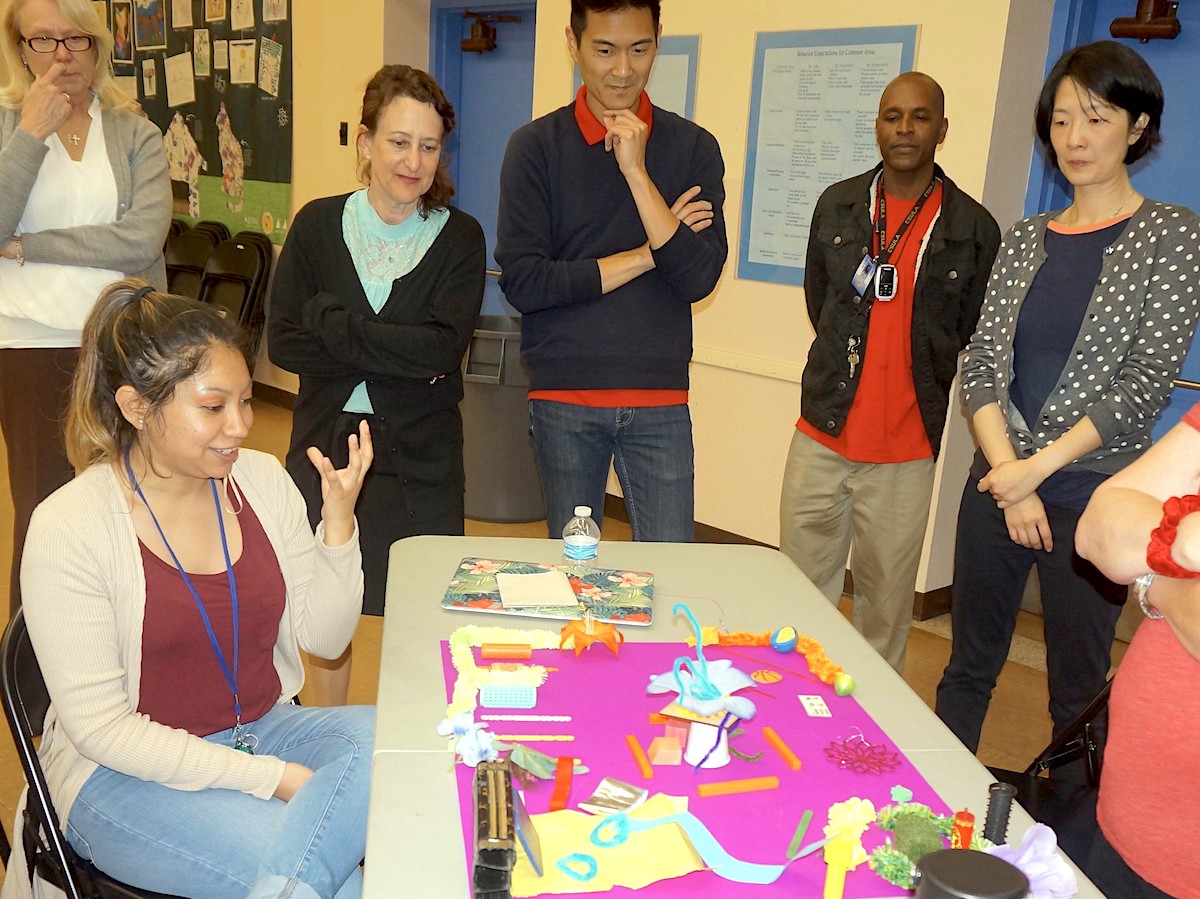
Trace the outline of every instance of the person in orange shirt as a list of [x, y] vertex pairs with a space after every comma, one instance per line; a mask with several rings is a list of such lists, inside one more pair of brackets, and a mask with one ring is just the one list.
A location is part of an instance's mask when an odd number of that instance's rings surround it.
[[841, 596], [847, 559], [853, 543], [854, 625], [898, 673], [903, 670], [918, 565], [931, 497], [934, 472], [958, 355], [973, 331], [1001, 234], [987, 210], [955, 186], [933, 159], [948, 130], [942, 88], [928, 75], [912, 71], [895, 78], [882, 93], [875, 132], [883, 161], [872, 170], [827, 188], [818, 202], [811, 226], [804, 279], [805, 299], [815, 335], [802, 380], [801, 411], [785, 468], [780, 507], [781, 548], [834, 604]]
[[1200, 534], [1200, 404], [1196, 405], [1141, 457], [1098, 486], [1079, 521], [1074, 540], [1079, 553], [1117, 583], [1131, 584], [1145, 614], [1113, 680], [1097, 814], [1099, 829], [1084, 867], [1085, 873], [1106, 895], [1141, 899], [1200, 898], [1200, 856], [1187, 840], [1164, 839], [1164, 825], [1200, 804], [1200, 769], [1196, 764], [1196, 740], [1200, 726]]

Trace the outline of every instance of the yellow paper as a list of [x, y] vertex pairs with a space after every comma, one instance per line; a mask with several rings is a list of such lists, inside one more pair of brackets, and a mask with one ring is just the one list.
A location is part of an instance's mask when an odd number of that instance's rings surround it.
[[[517, 899], [545, 894], [573, 894], [605, 892], [616, 886], [638, 889], [658, 881], [682, 876], [703, 869], [703, 864], [678, 826], [672, 824], [633, 834], [620, 846], [598, 847], [589, 840], [592, 831], [604, 818], [571, 810], [564, 810], [531, 816], [540, 843], [544, 877], [537, 878], [522, 850], [513, 871], [511, 893]], [[579, 882], [556, 868], [555, 861], [574, 853], [585, 853], [597, 859], [597, 875], [589, 881]], [[656, 793], [630, 815], [634, 818], [650, 820], [673, 814], [680, 810], [676, 798]]]
[[721, 711], [708, 715], [701, 715], [685, 708], [673, 701], [661, 710], [659, 714], [672, 718], [719, 726], [725, 718], [726, 713]]

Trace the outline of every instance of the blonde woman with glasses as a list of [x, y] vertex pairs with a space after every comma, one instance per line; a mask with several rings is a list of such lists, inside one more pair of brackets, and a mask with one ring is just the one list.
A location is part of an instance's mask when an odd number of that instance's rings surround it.
[[74, 474], [63, 449], [61, 422], [84, 321], [102, 287], [129, 274], [166, 288], [162, 250], [170, 218], [170, 188], [161, 133], [114, 84], [110, 60], [114, 40], [89, 0], [0, 0], [0, 231], [0, 426], [5, 440], [15, 517], [11, 609], [21, 604], [17, 576], [29, 518], [35, 506]]

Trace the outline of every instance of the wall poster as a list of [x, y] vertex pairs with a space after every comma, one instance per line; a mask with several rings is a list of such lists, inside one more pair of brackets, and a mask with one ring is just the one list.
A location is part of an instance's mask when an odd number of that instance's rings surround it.
[[191, 221], [210, 220], [224, 222], [233, 233], [244, 230], [263, 231], [274, 243], [283, 243], [290, 217], [293, 135], [291, 22], [287, 0], [107, 0], [107, 17], [117, 35], [113, 61], [117, 76], [141, 75], [121, 81], [123, 86], [137, 85], [137, 98], [150, 119], [163, 131], [175, 201], [175, 216]]
[[880, 96], [887, 83], [899, 73], [913, 69], [918, 26], [893, 27], [764, 33], [757, 35], [747, 145], [738, 274], [741, 278], [801, 286], [812, 214], [821, 192], [829, 185], [867, 170], [880, 160], [873, 128]]

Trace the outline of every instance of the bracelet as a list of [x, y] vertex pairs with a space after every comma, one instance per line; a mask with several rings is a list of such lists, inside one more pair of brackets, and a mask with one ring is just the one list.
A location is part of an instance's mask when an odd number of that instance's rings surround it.
[[1152, 532], [1146, 555], [1148, 565], [1151, 571], [1166, 576], [1183, 579], [1200, 577], [1200, 572], [1191, 571], [1180, 566], [1172, 557], [1172, 547], [1177, 536], [1178, 525], [1185, 516], [1193, 512], [1200, 511], [1200, 496], [1192, 494], [1181, 497], [1171, 497], [1163, 503], [1163, 518], [1158, 527]]
[[20, 238], [15, 236], [10, 239], [15, 245], [15, 261], [19, 267], [24, 266], [25, 262], [25, 257], [23, 251], [23, 245]]
[[1164, 617], [1163, 613], [1151, 604], [1148, 599], [1148, 591], [1157, 575], [1153, 571], [1137, 577], [1133, 582], [1134, 588], [1134, 593], [1145, 616], [1151, 619], [1160, 619]]

